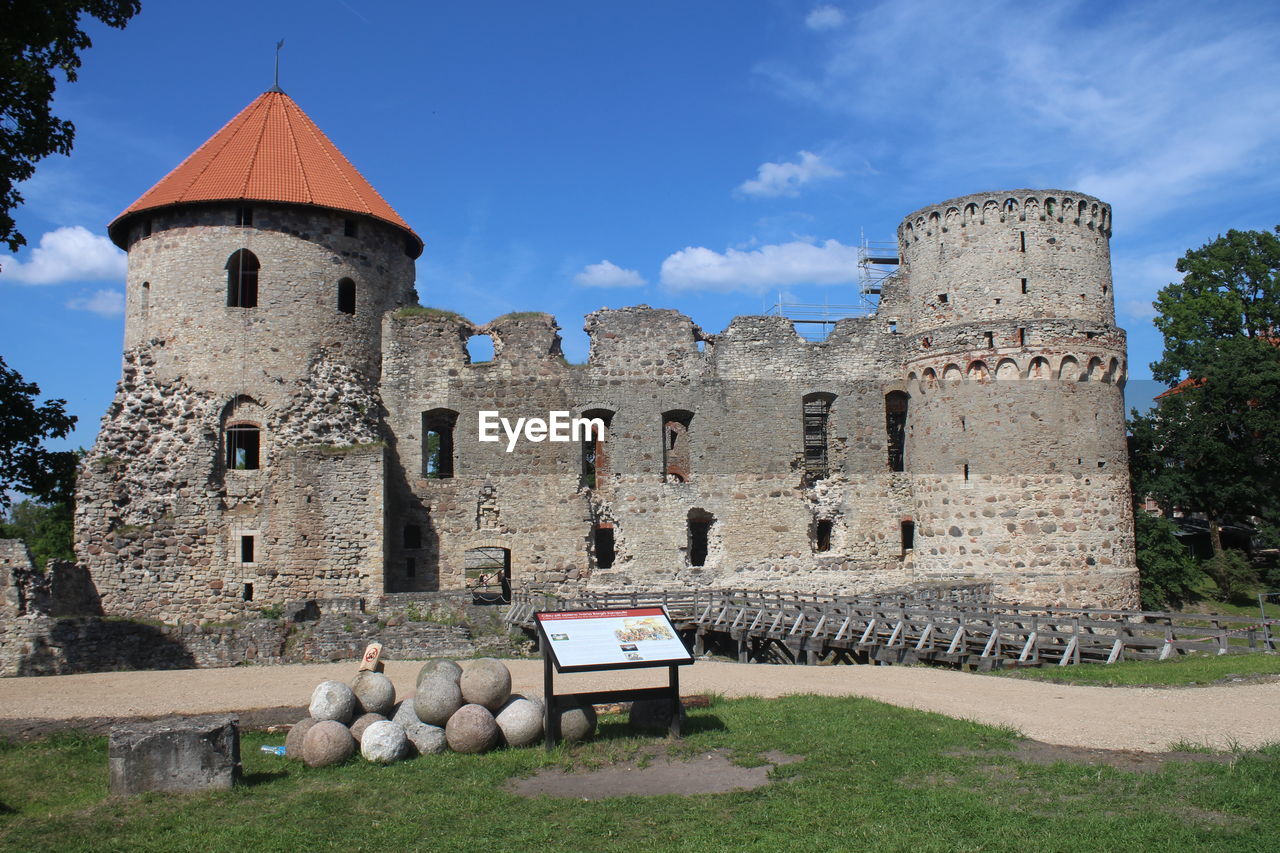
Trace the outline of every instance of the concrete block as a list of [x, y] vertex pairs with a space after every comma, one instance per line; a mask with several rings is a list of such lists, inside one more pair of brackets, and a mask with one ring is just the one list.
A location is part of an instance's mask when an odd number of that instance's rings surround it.
[[153, 722], [119, 725], [111, 729], [109, 739], [109, 792], [116, 796], [127, 796], [150, 791], [182, 792], [230, 789], [241, 777], [238, 719], [234, 715], [190, 718], [168, 718]]

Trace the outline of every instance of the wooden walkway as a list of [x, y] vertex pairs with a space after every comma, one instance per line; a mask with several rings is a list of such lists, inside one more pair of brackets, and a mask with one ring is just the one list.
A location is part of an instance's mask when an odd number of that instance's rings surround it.
[[710, 651], [735, 656], [741, 662], [794, 663], [939, 663], [986, 670], [1001, 667], [1109, 663], [1129, 659], [1163, 659], [1190, 652], [1275, 651], [1280, 620], [1232, 616], [1009, 605], [985, 601], [978, 586], [935, 591], [932, 595], [842, 597], [741, 590], [640, 593], [587, 592], [568, 599], [530, 590], [515, 592], [506, 619], [510, 624], [532, 631], [535, 611], [664, 606], [697, 655]]

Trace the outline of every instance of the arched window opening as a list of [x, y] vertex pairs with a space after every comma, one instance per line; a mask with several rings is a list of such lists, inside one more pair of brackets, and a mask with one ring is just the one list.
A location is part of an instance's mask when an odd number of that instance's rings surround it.
[[583, 412], [581, 417], [590, 421], [599, 421], [599, 425], [591, 424], [583, 433], [581, 447], [582, 476], [583, 484], [592, 489], [600, 488], [607, 479], [609, 472], [606, 438], [611, 426], [613, 412], [603, 409], [591, 409]]
[[151, 286], [149, 282], [143, 282], [141, 286], [140, 295], [140, 313], [145, 320], [149, 313], [150, 292]]
[[828, 393], [814, 393], [804, 396], [802, 403], [802, 425], [803, 435], [804, 469], [807, 479], [814, 480], [826, 478], [829, 472], [828, 451], [829, 422], [830, 410], [836, 396]]
[[257, 425], [240, 423], [227, 426], [225, 432], [226, 468], [233, 470], [256, 470], [260, 468], [261, 432]]
[[430, 479], [448, 479], [454, 477], [454, 434], [458, 413], [447, 409], [436, 409], [424, 413], [422, 417], [423, 452], [422, 471], [424, 477]]
[[469, 362], [473, 364], [493, 361], [495, 350], [493, 338], [489, 334], [472, 335], [468, 338], [466, 346]]
[[815, 552], [829, 552], [831, 548], [833, 526], [833, 522], [827, 519], [817, 520], [815, 527], [814, 548]]
[[688, 541], [688, 556], [690, 567], [703, 567], [706, 563], [709, 551], [710, 532], [715, 520], [711, 514], [699, 509], [694, 509], [689, 512], [687, 521]]
[[600, 523], [593, 528], [593, 549], [595, 557], [595, 563], [598, 568], [607, 569], [611, 568], [614, 564], [616, 556], [614, 528], [612, 524]]
[[252, 308], [258, 306], [258, 277], [260, 265], [254, 253], [242, 248], [231, 255], [226, 265], [228, 276], [227, 305], [231, 307]]
[[352, 315], [356, 312], [356, 286], [353, 280], [349, 278], [343, 278], [338, 281], [337, 288], [337, 310], [341, 313]]
[[672, 410], [662, 414], [663, 426], [662, 430], [663, 448], [663, 472], [665, 481], [679, 483], [688, 482], [690, 475], [691, 459], [689, 434], [693, 413], [683, 410]]
[[909, 402], [909, 395], [901, 391], [892, 391], [885, 396], [885, 409], [889, 469], [894, 472], [903, 472], [905, 465], [905, 441]]

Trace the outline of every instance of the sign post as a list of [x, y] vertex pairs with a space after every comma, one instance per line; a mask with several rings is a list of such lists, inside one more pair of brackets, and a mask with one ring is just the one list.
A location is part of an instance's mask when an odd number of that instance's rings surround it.
[[[546, 749], [552, 749], [560, 739], [559, 710], [581, 704], [665, 699], [670, 702], [671, 719], [670, 735], [680, 737], [680, 718], [679, 667], [693, 663], [693, 658], [684, 645], [663, 607], [639, 607], [630, 609], [544, 612], [534, 614], [544, 661], [544, 725]], [[554, 687], [554, 673], [592, 672], [657, 667], [668, 668], [668, 686], [556, 695]]]

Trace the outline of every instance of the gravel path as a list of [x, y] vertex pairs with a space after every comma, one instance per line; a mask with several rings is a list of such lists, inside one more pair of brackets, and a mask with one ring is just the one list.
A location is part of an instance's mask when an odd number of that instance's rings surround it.
[[[1160, 752], [1181, 741], [1220, 748], [1280, 743], [1280, 682], [1174, 689], [1067, 686], [921, 667], [832, 666], [810, 667], [700, 661], [681, 670], [681, 693], [771, 697], [800, 693], [859, 696], [991, 724], [1010, 725], [1035, 740], [1067, 746]], [[56, 720], [208, 713], [305, 706], [316, 683], [326, 679], [350, 680], [357, 664], [348, 663], [167, 671], [123, 672], [0, 679], [0, 720]], [[557, 676], [557, 693], [665, 684], [665, 669]], [[516, 692], [542, 692], [541, 660], [509, 660]], [[412, 692], [419, 663], [388, 660], [385, 668], [402, 697]]]

